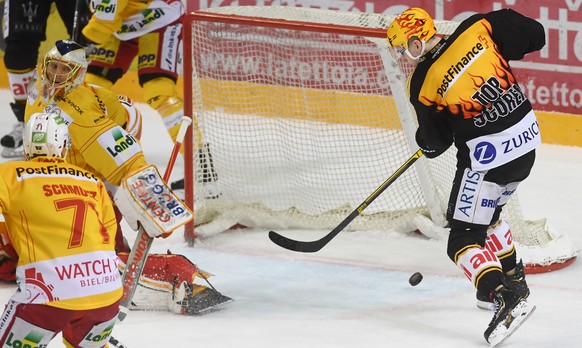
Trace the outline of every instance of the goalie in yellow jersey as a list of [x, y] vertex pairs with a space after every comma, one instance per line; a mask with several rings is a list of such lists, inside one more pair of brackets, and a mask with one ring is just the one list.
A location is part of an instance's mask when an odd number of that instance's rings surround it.
[[[115, 194], [124, 177], [147, 166], [139, 141], [141, 130], [141, 115], [128, 98], [122, 98], [121, 102], [111, 91], [84, 83], [84, 77], [88, 65], [84, 48], [75, 42], [67, 40], [59, 40], [47, 53], [38, 69], [38, 78], [29, 95], [24, 119], [37, 112], [50, 112], [58, 115], [68, 124], [72, 142], [72, 146], [67, 156], [67, 161], [91, 171], [105, 182], [111, 196]], [[193, 283], [196, 278], [201, 279], [209, 285], [208, 278], [209, 274], [202, 271], [194, 264], [182, 255], [152, 254], [148, 256], [134, 301], [135, 307], [143, 309], [168, 309], [176, 313], [189, 314], [200, 314], [232, 300], [228, 297], [223, 295], [212, 287]], [[128, 256], [129, 248], [120, 233], [116, 245], [120, 259], [125, 262]], [[122, 216], [116, 208], [118, 222]]]
[[7, 304], [0, 320], [0, 347], [27, 347], [33, 331], [35, 347], [45, 347], [60, 332], [66, 347], [76, 347], [85, 346], [86, 337], [103, 337], [102, 341], [93, 343], [92, 347], [104, 347], [115, 324], [122, 294], [121, 278], [117, 266], [118, 260], [114, 248], [117, 225], [112, 202], [103, 183], [90, 171], [67, 163], [64, 159], [71, 144], [67, 127], [62, 117], [51, 114], [37, 113], [30, 117], [23, 130], [23, 142], [25, 161], [17, 161], [0, 164], [0, 212], [4, 217], [7, 228], [5, 238], [11, 241], [13, 258], [17, 259], [16, 278], [18, 288]]
[[[175, 140], [180, 126], [180, 121], [184, 113], [184, 101], [176, 92], [176, 84], [181, 56], [182, 28], [181, 19], [185, 12], [182, 0], [92, 0], [92, 16], [82, 32], [86, 41], [95, 44], [89, 55], [90, 61], [87, 73], [87, 82], [110, 89], [128, 70], [132, 62], [137, 56], [137, 68], [139, 83], [143, 88], [145, 100], [161, 117], [169, 135]], [[216, 189], [217, 174], [214, 168], [209, 143], [204, 143], [195, 118], [193, 116], [194, 126], [198, 138], [196, 152], [202, 168], [202, 175], [200, 179], [205, 196], [210, 199], [217, 198], [221, 195]], [[182, 193], [184, 186], [183, 179], [172, 183], [172, 189]]]

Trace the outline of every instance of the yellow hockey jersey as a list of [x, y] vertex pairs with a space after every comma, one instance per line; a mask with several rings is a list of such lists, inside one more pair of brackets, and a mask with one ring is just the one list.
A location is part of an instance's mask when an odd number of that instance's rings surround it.
[[104, 1], [98, 0], [94, 2], [93, 11], [94, 14], [82, 31], [83, 35], [91, 41], [97, 43], [102, 43], [108, 40], [112, 34], [120, 30], [123, 24], [123, 20], [144, 10], [148, 7], [149, 0], [112, 0]]
[[118, 260], [114, 249], [117, 226], [112, 203], [103, 183], [91, 172], [69, 164], [61, 159], [41, 157], [26, 161], [7, 162], [0, 165], [0, 213], [4, 215], [12, 245], [19, 256], [16, 273], [18, 290], [12, 299], [20, 303], [46, 304], [55, 307], [73, 310], [84, 310], [104, 307], [120, 299], [122, 292], [120, 274], [117, 266]]
[[[67, 156], [67, 162], [92, 172], [102, 179], [115, 186], [119, 186], [122, 178], [128, 173], [147, 165], [138, 139], [128, 133], [124, 128], [128, 120], [125, 108], [121, 104], [114, 93], [106, 89], [83, 84], [59, 100], [55, 104], [47, 105], [40, 96], [30, 93], [25, 114], [25, 121], [35, 112], [53, 112], [61, 116], [68, 125], [71, 138], [72, 146]], [[41, 91], [38, 80], [36, 89]]]
[[115, 37], [120, 40], [124, 41], [136, 38], [145, 34], [166, 26], [180, 18], [184, 13], [184, 6], [181, 0], [93, 0], [93, 14], [87, 25], [83, 28], [82, 33], [89, 41], [98, 44], [102, 44]]

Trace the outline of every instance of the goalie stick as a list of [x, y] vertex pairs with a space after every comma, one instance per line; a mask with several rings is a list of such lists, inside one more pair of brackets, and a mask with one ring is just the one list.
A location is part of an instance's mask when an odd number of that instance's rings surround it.
[[[120, 307], [120, 311], [118, 317], [120, 321], [124, 320], [127, 315], [133, 297], [135, 292], [152, 243], [154, 239], [146, 233], [144, 229], [140, 225], [135, 241], [128, 258], [122, 279], [123, 291]], [[168, 164], [164, 173], [163, 179], [166, 183], [169, 179], [181, 146], [188, 128], [192, 122], [192, 119], [186, 116], [182, 116], [181, 124]]]
[[269, 231], [269, 237], [272, 242], [283, 248], [294, 251], [308, 253], [316, 252], [321, 249], [346, 227], [358, 216], [387, 188], [402, 174], [414, 164], [423, 154], [422, 150], [419, 149], [408, 159], [368, 197], [336, 227], [330, 232], [319, 240], [311, 241], [299, 241], [288, 238], [273, 231]]

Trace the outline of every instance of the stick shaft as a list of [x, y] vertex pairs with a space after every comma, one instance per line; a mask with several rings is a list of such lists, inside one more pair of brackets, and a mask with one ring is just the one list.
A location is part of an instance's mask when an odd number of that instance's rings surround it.
[[73, 21], [73, 25], [71, 35], [71, 39], [76, 42], [79, 42], [79, 38], [80, 30], [79, 25], [80, 27], [80, 17], [81, 1], [85, 1], [83, 0], [76, 0], [75, 3], [75, 8]]
[[271, 241], [280, 246], [289, 250], [306, 253], [319, 251], [322, 248], [354, 220], [358, 216], [378, 197], [401, 175], [407, 170], [423, 155], [422, 150], [419, 149], [408, 159], [369, 196], [337, 226], [330, 232], [319, 240], [311, 241], [299, 241], [288, 238], [273, 231], [269, 231], [269, 237]]

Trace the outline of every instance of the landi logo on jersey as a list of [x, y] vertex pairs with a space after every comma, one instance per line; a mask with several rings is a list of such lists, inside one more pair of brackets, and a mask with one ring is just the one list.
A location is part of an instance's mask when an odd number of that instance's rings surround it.
[[159, 8], [153, 9], [146, 9], [141, 13], [142, 17], [141, 18], [137, 18], [130, 23], [124, 23], [121, 27], [117, 32], [117, 34], [121, 34], [135, 32], [142, 29], [147, 26], [149, 26], [154, 22], [165, 16], [166, 14], [163, 9]]
[[130, 134], [129, 134], [119, 126], [116, 126], [109, 131], [99, 136], [98, 141], [99, 143], [107, 152], [116, 163], [118, 165], [120, 165], [141, 151], [138, 141]]
[[92, 1], [92, 12], [113, 13], [115, 12], [116, 4], [116, 2], [112, 3], [111, 4], [111, 0], [103, 0], [99, 2], [97, 1]]
[[11, 331], [6, 340], [5, 344], [9, 347], [20, 348], [20, 347], [25, 348], [45, 348], [49, 345], [40, 343], [46, 336], [42, 333], [38, 333], [33, 330], [29, 333], [22, 339], [16, 338], [14, 333]]
[[114, 147], [107, 147], [107, 151], [114, 157], [118, 156], [121, 153], [125, 151], [137, 143], [135, 139], [132, 135], [127, 133], [123, 134], [120, 129], [115, 129], [112, 133], [115, 143]]
[[[25, 348], [46, 348], [54, 335], [54, 332], [48, 330], [26, 321], [18, 317], [13, 318], [14, 322], [3, 342], [2, 347]], [[14, 311], [14, 307], [8, 308], [12, 314]]]
[[147, 9], [143, 11], [143, 15], [144, 17], [142, 21], [138, 24], [142, 27], [146, 26], [146, 25], [155, 20], [165, 15], [165, 13], [163, 9], [157, 8], [155, 9]]
[[[90, 344], [92, 347], [92, 344], [105, 342], [106, 343], [107, 343], [109, 338], [111, 335], [113, 328], [115, 324], [115, 321], [114, 321], [110, 323], [105, 323], [103, 324], [108, 324], [104, 329], [100, 330], [97, 326], [94, 330], [97, 329], [101, 331], [98, 333], [94, 333], [93, 330], [87, 334], [83, 340]], [[80, 345], [83, 346], [85, 345]]]

